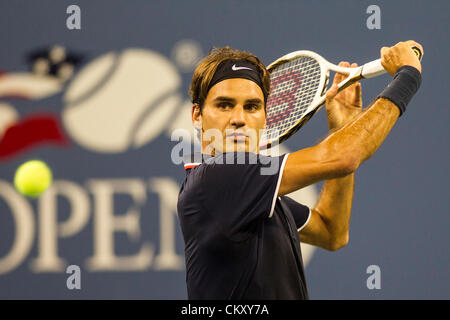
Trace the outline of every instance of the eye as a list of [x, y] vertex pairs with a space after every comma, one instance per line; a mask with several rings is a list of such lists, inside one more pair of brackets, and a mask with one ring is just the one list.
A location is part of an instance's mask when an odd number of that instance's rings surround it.
[[227, 102], [220, 102], [216, 104], [216, 108], [217, 107], [221, 109], [226, 109], [231, 107], [231, 103]]
[[259, 109], [260, 107], [260, 105], [256, 104], [247, 104], [246, 106], [245, 104], [245, 109], [249, 110], [250, 111], [255, 111]]

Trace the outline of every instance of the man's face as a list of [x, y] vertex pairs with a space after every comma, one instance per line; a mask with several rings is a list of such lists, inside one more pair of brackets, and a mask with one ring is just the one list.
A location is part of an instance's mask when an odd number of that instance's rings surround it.
[[201, 120], [202, 126], [202, 150], [207, 153], [224, 152], [232, 152], [234, 151], [259, 153], [259, 138], [265, 125], [266, 116], [264, 108], [264, 96], [262, 90], [255, 82], [245, 79], [238, 78], [234, 79], [228, 79], [215, 84], [209, 91], [205, 101], [201, 115], [193, 111], [193, 120]]

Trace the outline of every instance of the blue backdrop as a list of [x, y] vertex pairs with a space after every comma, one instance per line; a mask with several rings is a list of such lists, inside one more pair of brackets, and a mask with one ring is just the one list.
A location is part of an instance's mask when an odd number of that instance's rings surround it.
[[[449, 86], [448, 37], [450, 2], [446, 1], [161, 1], [115, 1], [0, 1], [0, 12], [0, 125], [0, 298], [65, 299], [95, 298], [186, 299], [183, 241], [176, 217], [176, 195], [184, 176], [183, 168], [171, 160], [171, 149], [177, 144], [169, 139], [176, 128], [190, 128], [188, 89], [194, 65], [211, 47], [228, 45], [255, 53], [267, 64], [286, 53], [302, 49], [315, 51], [334, 63], [344, 60], [361, 63], [379, 58], [379, 48], [412, 38], [424, 46], [422, 87], [379, 151], [356, 172], [349, 245], [336, 252], [308, 248], [306, 275], [311, 299], [450, 299], [449, 216], [449, 110], [446, 96]], [[53, 169], [54, 185], [38, 199], [27, 199], [13, 189], [14, 172], [25, 160], [42, 159]], [[327, 135], [326, 116], [322, 110], [298, 133], [284, 144], [287, 151], [312, 146]], [[366, 107], [390, 80], [387, 75], [363, 83], [363, 100]], [[81, 270], [81, 290], [68, 290], [66, 267], [77, 264]], [[381, 288], [369, 290], [367, 268], [372, 265], [380, 266]], [[381, 11], [380, 29], [369, 29], [367, 7], [377, 4]], [[320, 189], [320, 184], [299, 196], [311, 203]], [[36, 131], [51, 126], [57, 129], [43, 138], [35, 139]], [[75, 20], [77, 9], [66, 11], [73, 4], [78, 5], [80, 21]], [[78, 23], [82, 29], [69, 29]]]

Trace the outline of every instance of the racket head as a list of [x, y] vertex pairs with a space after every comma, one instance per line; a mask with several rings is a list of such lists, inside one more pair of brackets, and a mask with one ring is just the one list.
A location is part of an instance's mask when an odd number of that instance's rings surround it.
[[303, 50], [285, 55], [274, 62], [267, 67], [270, 74], [271, 82], [271, 92], [268, 98], [266, 106], [267, 113], [266, 120], [266, 126], [260, 141], [260, 149], [270, 148], [274, 143], [281, 143], [298, 131], [313, 115], [324, 102], [325, 94], [328, 85], [329, 77], [329, 62], [317, 54], [311, 51]]

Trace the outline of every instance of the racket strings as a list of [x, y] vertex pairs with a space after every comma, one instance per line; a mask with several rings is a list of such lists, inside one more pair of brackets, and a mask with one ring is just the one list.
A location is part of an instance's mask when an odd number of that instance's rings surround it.
[[321, 69], [320, 65], [314, 58], [308, 57], [301, 57], [277, 66], [271, 71], [271, 93], [268, 98], [267, 105], [267, 118], [265, 135], [265, 139], [272, 140], [286, 132], [298, 123], [305, 114], [315, 97], [320, 83], [321, 73]]

